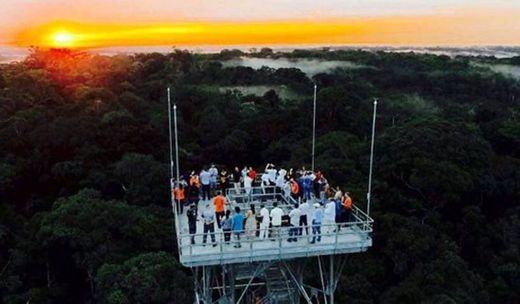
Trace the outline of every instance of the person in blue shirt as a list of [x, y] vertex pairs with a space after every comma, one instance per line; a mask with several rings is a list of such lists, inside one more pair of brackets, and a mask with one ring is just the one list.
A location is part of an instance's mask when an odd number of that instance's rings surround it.
[[227, 245], [228, 243], [229, 245], [231, 236], [233, 225], [233, 218], [229, 215], [231, 215], [231, 211], [230, 210], [226, 210], [225, 217], [223, 221], [222, 222], [222, 228], [224, 235], [224, 240]]
[[236, 206], [238, 207], [235, 207], [235, 215], [233, 216], [232, 225], [233, 234], [235, 235], [236, 239], [237, 240], [235, 245], [234, 246], [235, 248], [239, 248], [241, 247], [240, 240], [240, 234], [243, 233], [244, 227], [244, 217], [241, 213], [240, 207]]
[[314, 245], [315, 241], [320, 242], [321, 240], [321, 226], [323, 215], [323, 209], [322, 209], [320, 204], [316, 203], [315, 205], [314, 203], [315, 210], [313, 215], [312, 226], [313, 239], [310, 243]]

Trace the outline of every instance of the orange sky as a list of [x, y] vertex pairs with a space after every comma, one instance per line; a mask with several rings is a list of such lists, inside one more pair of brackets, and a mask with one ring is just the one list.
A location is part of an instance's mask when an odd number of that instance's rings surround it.
[[[424, 10], [420, 9], [384, 12], [371, 9], [347, 14], [334, 12], [334, 7], [309, 7], [307, 11], [303, 9], [291, 11], [291, 7], [285, 7], [286, 12], [273, 12], [270, 17], [269, 11], [252, 12], [244, 10], [243, 17], [234, 5], [229, 11], [224, 8], [212, 14], [211, 10], [203, 11], [196, 17], [179, 10], [176, 16], [169, 18], [157, 10], [139, 12], [134, 10], [120, 12], [114, 7], [99, 7], [99, 13], [85, 2], [79, 1], [84, 13], [70, 8], [70, 14], [66, 14], [68, 6], [57, 11], [34, 0], [20, 0], [32, 3], [39, 10], [26, 12], [13, 21], [0, 21], [0, 43], [21, 46], [38, 45], [48, 47], [91, 47], [157, 45], [191, 46], [196, 45], [276, 45], [309, 44], [335, 45], [340, 44], [389, 45], [520, 45], [520, 6], [513, 6], [506, 9], [499, 7], [463, 7], [442, 6]], [[113, 0], [113, 3], [131, 5], [148, 1]], [[197, 10], [196, 4], [204, 1], [194, 0], [195, 4], [185, 5], [190, 9]], [[285, 0], [279, 0], [279, 3], [292, 3]], [[169, 1], [161, 1], [167, 6]], [[57, 3], [61, 0], [48, 0]], [[300, 0], [305, 6], [306, 0]], [[109, 18], [112, 10], [113, 18]]]

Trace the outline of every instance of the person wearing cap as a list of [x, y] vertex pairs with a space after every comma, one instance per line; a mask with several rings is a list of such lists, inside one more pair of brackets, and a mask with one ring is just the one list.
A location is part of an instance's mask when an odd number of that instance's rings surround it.
[[217, 246], [214, 233], [215, 231], [214, 222], [215, 224], [215, 215], [213, 211], [211, 210], [210, 205], [209, 203], [206, 203], [205, 209], [202, 213], [202, 217], [204, 225], [203, 232], [203, 242], [204, 246], [205, 246], [207, 239], [208, 232], [211, 238], [212, 244], [213, 242], [213, 247]]
[[321, 227], [323, 215], [323, 211], [320, 204], [319, 203], [315, 203], [314, 205], [315, 209], [313, 215], [312, 225], [312, 229], [313, 237], [311, 242], [310, 243], [314, 245], [315, 241], [320, 242], [321, 240]]
[[187, 212], [188, 224], [189, 231], [191, 244], [195, 244], [196, 224], [197, 223], [198, 211], [195, 203], [191, 203], [193, 204], [190, 204], [190, 207]]

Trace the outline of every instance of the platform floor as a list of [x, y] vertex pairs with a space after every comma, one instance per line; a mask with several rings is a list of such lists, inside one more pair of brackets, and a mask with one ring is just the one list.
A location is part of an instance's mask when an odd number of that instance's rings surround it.
[[[288, 235], [289, 227], [281, 227], [280, 236], [274, 239], [261, 239], [257, 236], [248, 238], [242, 233], [240, 241], [241, 248], [233, 247], [238, 244], [236, 238], [232, 235], [230, 244], [225, 243], [222, 230], [215, 225], [215, 234], [216, 242], [212, 243], [209, 234], [207, 240], [207, 244], [202, 244], [203, 221], [197, 221], [197, 233], [195, 237], [195, 245], [191, 245], [187, 222], [186, 209], [183, 214], [177, 217], [179, 221], [180, 239], [179, 246], [180, 260], [183, 265], [190, 267], [209, 265], [226, 264], [263, 261], [275, 259], [286, 259], [322, 255], [326, 255], [366, 251], [372, 244], [372, 240], [369, 234], [371, 227], [367, 227], [363, 222], [350, 222], [347, 227], [342, 227], [338, 233], [332, 232], [332, 226], [328, 235], [325, 227], [321, 227], [321, 241], [311, 244], [312, 236], [312, 230], [309, 226], [309, 236], [303, 228], [303, 235], [298, 237], [298, 242], [288, 242]], [[205, 208], [207, 201], [200, 201], [198, 205], [200, 215]], [[282, 205], [284, 212], [288, 214], [290, 207]], [[248, 209], [249, 204], [240, 204], [243, 209]], [[258, 213], [260, 202], [254, 202]], [[209, 207], [213, 210], [212, 201]], [[265, 204], [270, 206], [271, 201]]]

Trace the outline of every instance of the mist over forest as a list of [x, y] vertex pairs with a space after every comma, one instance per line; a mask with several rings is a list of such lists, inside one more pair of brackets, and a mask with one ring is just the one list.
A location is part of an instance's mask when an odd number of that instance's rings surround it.
[[[364, 253], [350, 255], [338, 286], [337, 303], [520, 303], [520, 103], [519, 56], [452, 56], [406, 52], [325, 49], [278, 51], [266, 48], [250, 52], [230, 50], [207, 54], [176, 49], [166, 53], [121, 54], [110, 56], [63, 49], [33, 50], [25, 60], [0, 65], [0, 277], [0, 303], [193, 303], [192, 272], [179, 264], [170, 201], [167, 104], [166, 89], [170, 85], [179, 114], [180, 161], [182, 173], [214, 163], [221, 167], [249, 165], [261, 170], [268, 161], [287, 168], [310, 165], [313, 84], [318, 84], [316, 163], [332, 185], [351, 191], [355, 205], [365, 210], [373, 98], [379, 98], [376, 138], [372, 215], [374, 219], [373, 247]], [[319, 275], [308, 272], [309, 279], [319, 285]]]

